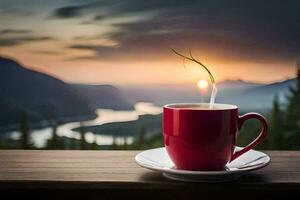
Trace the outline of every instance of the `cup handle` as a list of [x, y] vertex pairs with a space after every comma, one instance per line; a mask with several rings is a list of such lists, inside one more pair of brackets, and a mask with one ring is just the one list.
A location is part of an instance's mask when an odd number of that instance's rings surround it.
[[237, 158], [248, 151], [253, 148], [265, 139], [267, 135], [268, 131], [268, 127], [266, 119], [261, 115], [257, 113], [248, 113], [238, 117], [238, 130], [240, 130], [245, 121], [249, 119], [254, 119], [258, 120], [261, 124], [261, 130], [259, 135], [249, 144], [241, 150], [233, 153], [230, 162]]

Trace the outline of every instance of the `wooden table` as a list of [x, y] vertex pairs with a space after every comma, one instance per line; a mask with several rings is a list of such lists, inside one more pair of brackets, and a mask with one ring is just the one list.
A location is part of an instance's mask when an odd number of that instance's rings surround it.
[[140, 167], [135, 163], [134, 157], [139, 151], [75, 151], [21, 150], [0, 150], [0, 197], [7, 195], [11, 197], [54, 199], [61, 199], [66, 197], [70, 198], [85, 199], [131, 198], [174, 199], [185, 199], [188, 197], [195, 197], [199, 199], [206, 197], [212, 198], [229, 197], [232, 199], [243, 199], [247, 198], [252, 199], [263, 196], [269, 197], [273, 196], [275, 197], [296, 195], [300, 197], [300, 151], [266, 151], [271, 157], [271, 164], [263, 169], [244, 175], [238, 181], [223, 183], [191, 183], [179, 182], [167, 179], [160, 174]]

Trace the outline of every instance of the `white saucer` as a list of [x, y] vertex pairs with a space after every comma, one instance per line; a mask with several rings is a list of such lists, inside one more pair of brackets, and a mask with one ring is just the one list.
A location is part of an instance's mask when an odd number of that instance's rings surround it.
[[[230, 163], [226, 165], [225, 169], [221, 171], [199, 171], [179, 170], [175, 167], [173, 163], [169, 157], [165, 148], [157, 148], [144, 151], [136, 155], [135, 159], [137, 163], [141, 166], [154, 171], [162, 172], [165, 177], [176, 180], [192, 182], [221, 182], [234, 180], [239, 178], [243, 174], [264, 167], [270, 163], [270, 157], [264, 153], [256, 150], [251, 150], [236, 159]], [[243, 149], [240, 147], [236, 147], [236, 151]]]

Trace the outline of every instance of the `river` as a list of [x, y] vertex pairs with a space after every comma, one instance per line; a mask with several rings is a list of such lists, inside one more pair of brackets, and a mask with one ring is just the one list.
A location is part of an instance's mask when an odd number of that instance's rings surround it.
[[[119, 122], [130, 121], [134, 121], [138, 119], [140, 115], [150, 114], [155, 115], [162, 113], [162, 108], [156, 106], [151, 103], [145, 102], [139, 102], [134, 105], [134, 110], [120, 110], [98, 109], [95, 111], [97, 115], [95, 119], [87, 121], [83, 121], [84, 126], [88, 126], [101, 125], [106, 123]], [[40, 129], [31, 131], [31, 140], [35, 147], [40, 148], [45, 147], [47, 140], [52, 137], [52, 127], [47, 127]], [[80, 140], [80, 133], [73, 131], [72, 129], [80, 127], [80, 122], [69, 122], [71, 123], [62, 124], [57, 127], [57, 136], [72, 138]], [[91, 132], [85, 132], [85, 138], [88, 143], [93, 143], [95, 142], [99, 145], [111, 145], [113, 142], [113, 136], [109, 135], [95, 134]], [[19, 131], [13, 131], [9, 133], [9, 134], [12, 139], [19, 139], [21, 135]], [[124, 137], [115, 137], [115, 142], [119, 145], [124, 143]], [[125, 141], [129, 144], [132, 144], [135, 138], [131, 137], [127, 137]]]

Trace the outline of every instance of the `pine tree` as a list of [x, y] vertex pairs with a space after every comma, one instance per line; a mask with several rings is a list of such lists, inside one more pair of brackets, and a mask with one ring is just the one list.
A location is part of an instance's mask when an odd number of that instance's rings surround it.
[[282, 137], [284, 129], [284, 124], [283, 111], [281, 110], [278, 98], [278, 95], [275, 95], [274, 98], [273, 103], [273, 107], [272, 111], [270, 115], [270, 121], [269, 119], [270, 127], [270, 131], [267, 143], [268, 148], [273, 149], [281, 149], [282, 147]]
[[77, 150], [78, 149], [77, 140], [74, 138], [70, 138], [70, 149], [73, 150]]
[[118, 147], [117, 143], [116, 138], [117, 137], [113, 136], [113, 142], [111, 148], [112, 150], [116, 150]]
[[300, 118], [300, 62], [298, 62], [297, 65], [297, 78], [296, 85], [289, 88], [290, 92], [290, 93], [288, 97], [287, 114], [286, 122], [289, 127], [293, 127], [294, 128], [298, 126], [299, 128]]
[[142, 149], [144, 147], [145, 143], [145, 132], [146, 134], [145, 126], [143, 125], [141, 125], [139, 132], [139, 136], [137, 145], [138, 147], [138, 149]]
[[55, 122], [51, 123], [53, 124], [52, 129], [52, 136], [50, 148], [53, 149], [58, 149], [58, 144], [57, 139], [58, 141], [57, 134], [57, 126]]
[[127, 137], [124, 137], [123, 140], [124, 141], [123, 146], [123, 150], [127, 150], [128, 148], [128, 146]]
[[94, 150], [99, 150], [100, 148], [100, 147], [97, 143], [96, 133], [94, 136], [94, 141], [91, 146], [91, 149]]
[[24, 149], [28, 149], [32, 147], [32, 145], [30, 141], [29, 125], [27, 113], [24, 111], [21, 112], [20, 123], [21, 140], [21, 148]]
[[290, 149], [300, 149], [300, 62], [297, 62], [297, 75], [296, 82], [295, 86], [290, 87], [290, 93], [288, 97], [288, 102], [286, 110], [286, 120], [285, 118], [286, 130], [284, 136], [285, 140], [284, 143], [289, 145], [287, 147]]
[[83, 122], [80, 122], [80, 125], [79, 129], [81, 137], [80, 149], [83, 150], [87, 149], [86, 148], [86, 147], [85, 132]]

